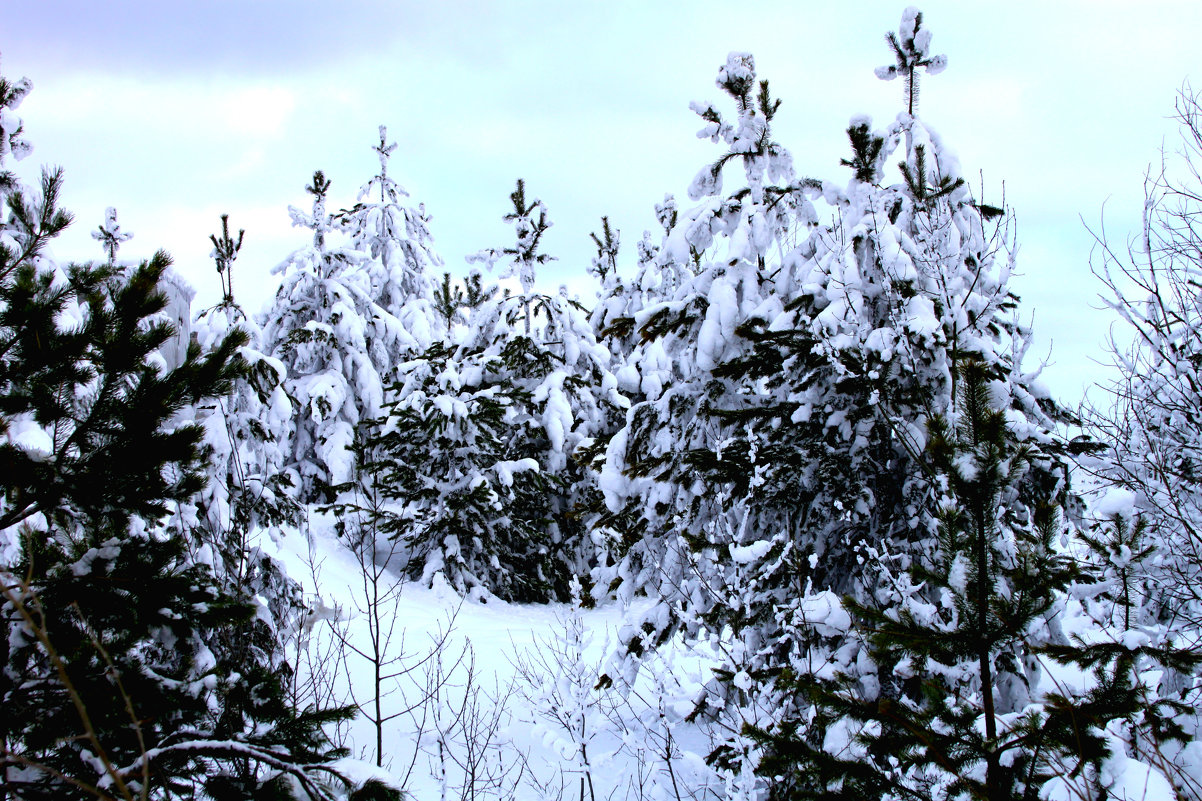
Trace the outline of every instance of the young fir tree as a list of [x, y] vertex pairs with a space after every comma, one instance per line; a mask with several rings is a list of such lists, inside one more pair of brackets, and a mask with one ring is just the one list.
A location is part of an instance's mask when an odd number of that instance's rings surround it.
[[[225, 393], [243, 367], [235, 354], [245, 337], [234, 331], [205, 355], [194, 346], [180, 365], [169, 370], [158, 353], [173, 333], [160, 317], [165, 301], [160, 285], [169, 262], [164, 253], [126, 270], [86, 265], [59, 270], [41, 251], [71, 220], [56, 207], [62, 174], [46, 172], [38, 194], [9, 181], [2, 192], [8, 212], [0, 226], [0, 468], [4, 489], [0, 510], [0, 581], [5, 629], [0, 699], [9, 713], [0, 722], [2, 789], [22, 798], [147, 797], [208, 792], [214, 798], [245, 797], [280, 775], [313, 798], [330, 797], [334, 774], [324, 766], [334, 752], [322, 733], [322, 725], [347, 713], [341, 710], [299, 713], [286, 704], [276, 667], [247, 654], [219, 654], [209, 646], [216, 635], [253, 614], [247, 595], [232, 594], [160, 524], [173, 503], [185, 501], [203, 484], [201, 430], [182, 421], [193, 403]], [[5, 124], [12, 122], [12, 87], [0, 81]]]

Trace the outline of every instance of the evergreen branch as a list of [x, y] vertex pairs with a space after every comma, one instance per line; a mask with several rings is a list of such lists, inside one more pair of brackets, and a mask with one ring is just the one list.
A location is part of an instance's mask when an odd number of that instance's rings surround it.
[[[105, 775], [115, 783], [123, 798], [132, 801], [134, 797], [122, 774], [113, 764], [100, 740], [86, 705], [69, 674], [66, 663], [51, 641], [46, 626], [45, 613], [36, 592], [28, 581], [13, 576], [13, 583], [3, 587], [0, 591], [41, 645], [54, 670], [60, 684], [68, 694], [84, 729], [84, 734], [103, 767]], [[71, 781], [85, 790], [86, 786], [76, 781]], [[25, 598], [32, 604], [33, 611], [26, 605]], [[94, 794], [101, 798], [106, 797], [97, 790]]]

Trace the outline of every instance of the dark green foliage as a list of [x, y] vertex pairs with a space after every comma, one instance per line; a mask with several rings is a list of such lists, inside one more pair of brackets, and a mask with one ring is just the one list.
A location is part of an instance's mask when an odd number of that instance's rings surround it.
[[61, 233], [72, 221], [72, 215], [56, 206], [62, 183], [62, 169], [43, 170], [40, 183], [40, 203], [20, 192], [9, 190], [4, 193], [5, 209], [9, 215], [8, 225], [13, 233], [15, 249], [6, 243], [0, 243], [0, 280], [10, 280], [10, 275], [18, 266], [27, 265], [40, 253], [49, 240]]
[[[817, 714], [806, 725], [794, 721], [774, 732], [752, 732], [771, 752], [765, 769], [789, 776], [778, 798], [832, 798], [850, 792], [861, 798], [906, 797], [1026, 798], [1067, 765], [1077, 768], [1107, 753], [1101, 730], [1074, 732], [1071, 702], [1044, 710], [1026, 705], [1039, 673], [1035, 655], [1055, 651], [1059, 631], [1054, 625], [1064, 590], [1077, 575], [1074, 565], [1054, 550], [1053, 540], [1059, 533], [1058, 511], [1066, 490], [1060, 465], [1030, 444], [1017, 442], [991, 397], [992, 376], [982, 363], [969, 360], [960, 366], [960, 395], [953, 420], [933, 419], [923, 465], [940, 489], [937, 546], [933, 553], [902, 559], [877, 552], [869, 555], [880, 573], [872, 603], [844, 599], [876, 674], [782, 676], [781, 685], [814, 706]], [[855, 736], [843, 752], [823, 748], [827, 734], [840, 726]]]
[[495, 294], [495, 287], [485, 288], [482, 275], [477, 271], [472, 271], [460, 285], [453, 283], [450, 272], [444, 272], [442, 281], [433, 288], [433, 308], [443, 321], [448, 335], [456, 323], [466, 323], [472, 312], [493, 298]]
[[927, 168], [925, 146], [915, 144], [914, 151], [915, 162], [913, 168], [904, 162], [899, 165], [907, 187], [916, 204], [921, 207], [926, 206], [938, 199], [948, 196], [957, 189], [964, 185], [963, 178], [951, 178], [945, 175], [937, 175], [931, 176]]
[[[516, 262], [542, 264], [555, 258], [539, 251], [539, 245], [542, 237], [550, 227], [545, 208], [539, 200], [528, 202], [525, 195], [525, 188], [523, 179], [517, 179], [515, 191], [509, 195], [515, 210], [505, 215], [503, 219], [508, 222], [528, 220], [528, 225], [518, 228], [519, 240], [514, 247], [506, 248], [501, 252], [513, 257]], [[536, 221], [532, 215], [537, 208], [539, 215]]]
[[[162, 252], [133, 269], [74, 265], [61, 275], [39, 256], [42, 246], [70, 220], [54, 207], [62, 176], [47, 172], [40, 197], [30, 198], [15, 188], [8, 196], [8, 232], [16, 246], [0, 250], [0, 427], [9, 434], [0, 448], [0, 478], [4, 485], [0, 540], [10, 561], [0, 566], [4, 634], [0, 691], [3, 789], [28, 799], [137, 796], [194, 795], [204, 783], [238, 788], [233, 797], [246, 798], [265, 780], [286, 772], [313, 797], [328, 797], [312, 777], [336, 753], [323, 734], [324, 725], [349, 716], [349, 709], [296, 711], [287, 704], [282, 682], [288, 671], [263, 623], [254, 621], [251, 599], [192, 556], [199, 544], [188, 531], [168, 532], [161, 519], [205, 484], [200, 427], [187, 422], [195, 405], [226, 393], [245, 367], [236, 353], [246, 336], [236, 329], [205, 354], [193, 344], [181, 366], [167, 370], [158, 352], [175, 334], [160, 314], [166, 302], [159, 283], [170, 262]], [[243, 592], [253, 592], [259, 571], [248, 571]]]
[[869, 124], [865, 121], [852, 123], [846, 131], [853, 150], [852, 160], [842, 159], [840, 163], [844, 166], [852, 167], [855, 172], [855, 180], [866, 183], [875, 183], [878, 178], [877, 173], [879, 160], [884, 143], [884, 138], [872, 133]]
[[478, 385], [444, 386], [446, 371], [455, 369], [456, 352], [437, 343], [402, 373], [398, 401], [389, 405], [388, 419], [374, 422], [358, 450], [360, 476], [386, 501], [381, 508], [335, 507], [343, 518], [351, 511], [366, 515], [384, 537], [401, 541], [404, 571], [413, 579], [428, 582], [437, 571], [464, 594], [478, 587], [511, 601], [545, 601], [558, 596], [567, 583], [556, 555], [557, 543], [548, 539], [547, 528], [553, 517], [551, 500], [562, 488], [558, 479], [537, 469], [547, 441], [531, 420], [517, 417], [530, 405], [530, 393], [516, 381], [548, 371], [547, 352], [532, 346], [529, 338], [518, 336], [508, 341], [498, 360], [487, 365]]
[[453, 286], [450, 272], [444, 272], [442, 282], [435, 287], [433, 295], [434, 308], [443, 320], [448, 334], [456, 321], [462, 321], [462, 310], [465, 305], [465, 297], [463, 287]]
[[[246, 339], [240, 331], [232, 334], [211, 353], [203, 355], [193, 345], [183, 366], [166, 374], [148, 357], [174, 334], [169, 324], [153, 319], [166, 302], [157, 285], [170, 260], [161, 252], [124, 279], [103, 268], [72, 266], [64, 283], [26, 261], [0, 287], [0, 353], [0, 411], [6, 419], [28, 414], [52, 436], [50, 457], [7, 443], [0, 445], [0, 478], [5, 485], [6, 508], [0, 516], [0, 528], [10, 527], [37, 513], [81, 518], [89, 524], [122, 527], [132, 515], [154, 519], [168, 512], [167, 502], [186, 499], [203, 485], [202, 465], [194, 463], [201, 430], [189, 424], [166, 429], [162, 422], [199, 398], [226, 393], [241, 366], [234, 352]], [[62, 332], [57, 322], [70, 304], [78, 304], [84, 316], [78, 326]]]
[[375, 779], [371, 779], [350, 794], [347, 801], [403, 801], [404, 796], [402, 792]]
[[[321, 728], [351, 715], [348, 709], [300, 712], [287, 706], [279, 672], [250, 653], [214, 653], [204, 646], [216, 634], [236, 629], [250, 635], [252, 607], [223, 591], [205, 566], [187, 562], [182, 541], [150, 533], [92, 532], [81, 543], [29, 531], [22, 560], [11, 568], [21, 583], [5, 592], [5, 613], [26, 636], [9, 639], [0, 696], [11, 713], [0, 728], [20, 758], [87, 784], [107, 778], [140, 782], [143, 755], [148, 755], [153, 797], [161, 789], [190, 794], [200, 780], [248, 790], [263, 780], [263, 761], [254, 755], [269, 756], [299, 771], [303, 765], [323, 763], [334, 755]], [[25, 798], [74, 798], [57, 776], [44, 774], [9, 786]], [[88, 764], [85, 751], [107, 760], [112, 769], [100, 772]]]

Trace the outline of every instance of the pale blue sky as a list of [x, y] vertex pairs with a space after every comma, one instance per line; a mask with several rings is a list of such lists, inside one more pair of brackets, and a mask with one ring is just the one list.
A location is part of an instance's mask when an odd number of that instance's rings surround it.
[[[68, 174], [64, 202], [77, 216], [76, 228], [55, 247], [62, 260], [100, 257], [90, 236], [109, 204], [117, 207], [122, 226], [136, 234], [122, 255], [138, 257], [166, 247], [207, 304], [220, 292], [207, 255], [220, 212], [248, 231], [235, 289], [256, 308], [275, 288], [268, 270], [305, 242], [304, 231], [288, 227], [287, 204], [307, 205], [303, 188], [316, 168], [333, 178], [332, 206], [349, 205], [376, 165], [370, 147], [382, 122], [399, 144], [391, 172], [432, 214], [437, 245], [452, 273], [463, 272], [463, 255], [508, 241], [502, 218], [516, 177], [547, 203], [554, 226], [544, 243], [561, 260], [543, 284], [579, 283], [590, 253], [589, 233], [607, 213], [621, 230], [627, 258], [666, 191], [682, 200], [695, 170], [715, 156], [715, 145], [697, 140], [690, 100], [720, 99], [713, 78], [729, 50], [749, 50], [783, 104], [776, 129], [802, 174], [843, 181], [846, 121], [863, 112], [883, 124], [899, 110], [901, 85], [875, 80], [872, 68], [891, 61], [882, 34], [897, 25], [903, 3], [719, 2], [306, 2], [209, 0], [205, 2], [24, 0], [6, 4], [0, 39], [0, 70], [10, 78], [28, 75], [36, 88], [20, 110], [36, 152], [19, 167], [30, 177], [41, 163], [63, 164]], [[997, 202], [1002, 188], [1018, 215], [1021, 275], [1016, 284], [1034, 321], [1042, 353], [1054, 342], [1050, 384], [1068, 401], [1094, 376], [1109, 315], [1092, 311], [1099, 287], [1089, 274], [1090, 238], [1078, 217], [1096, 223], [1105, 204], [1108, 226], [1120, 240], [1138, 220], [1144, 170], [1171, 137], [1174, 94], [1194, 68], [1202, 5], [1195, 2], [941, 2], [920, 4], [949, 69], [924, 83], [920, 113], [957, 152], [968, 175], [984, 175], [986, 200]]]

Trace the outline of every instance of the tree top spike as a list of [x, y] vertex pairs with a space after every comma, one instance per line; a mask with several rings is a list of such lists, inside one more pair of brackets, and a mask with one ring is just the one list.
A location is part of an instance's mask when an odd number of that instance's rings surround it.
[[904, 88], [908, 114], [913, 115], [917, 104], [918, 94], [918, 69], [922, 67], [929, 75], [937, 74], [945, 69], [947, 64], [947, 55], [930, 55], [931, 30], [923, 27], [923, 14], [915, 7], [911, 6], [904, 10], [897, 34], [891, 31], [886, 34], [886, 40], [896, 60], [895, 64], [878, 67], [875, 71], [876, 76], [883, 80], [892, 80], [901, 75], [905, 82]]

